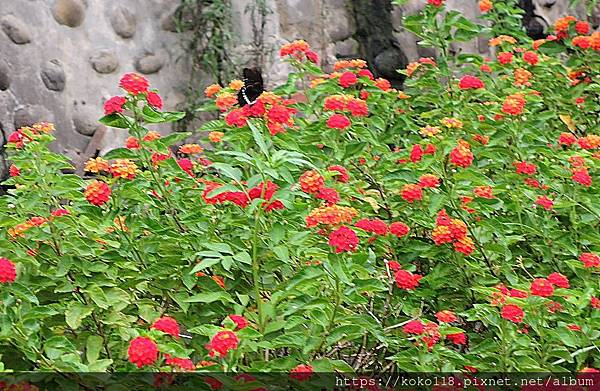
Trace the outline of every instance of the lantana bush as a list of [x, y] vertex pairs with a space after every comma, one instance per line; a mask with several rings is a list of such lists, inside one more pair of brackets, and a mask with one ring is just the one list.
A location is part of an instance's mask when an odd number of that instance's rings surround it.
[[[431, 0], [422, 13], [407, 20], [406, 27], [419, 36], [424, 45], [438, 49], [439, 57], [420, 59], [400, 71], [406, 78], [402, 91], [394, 89], [386, 79], [375, 78], [360, 59], [337, 61], [332, 73], [324, 73], [308, 43], [299, 40], [282, 46], [280, 56], [295, 69], [284, 86], [263, 93], [254, 104], [239, 107], [236, 96], [244, 82], [208, 86], [206, 108], [221, 112], [221, 118], [205, 123], [191, 144], [190, 133], [158, 134], [152, 126], [181, 120], [183, 113], [163, 111], [163, 101], [146, 78], [130, 72], [121, 78], [122, 95], [107, 100], [102, 124], [130, 133], [125, 146], [86, 162], [84, 177], [76, 176], [67, 158], [49, 150], [53, 125], [44, 122], [11, 133], [8, 145], [12, 191], [0, 198], [0, 360], [5, 370], [132, 371], [286, 372], [299, 388], [316, 372], [484, 371], [592, 371], [600, 366], [600, 190], [597, 177], [600, 167], [600, 33], [591, 33], [589, 25], [570, 16], [559, 20], [546, 40], [531, 41], [519, 33], [489, 36], [493, 59], [469, 54], [450, 56], [448, 45], [497, 31], [477, 25]], [[497, 25], [507, 6], [481, 0], [484, 17]], [[217, 389], [222, 384], [217, 378], [207, 377], [204, 385]]]

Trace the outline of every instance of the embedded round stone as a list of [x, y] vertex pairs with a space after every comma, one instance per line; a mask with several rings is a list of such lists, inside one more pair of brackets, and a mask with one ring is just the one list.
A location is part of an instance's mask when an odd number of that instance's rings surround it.
[[108, 74], [114, 72], [118, 68], [119, 64], [118, 58], [114, 52], [110, 50], [101, 50], [96, 53], [90, 57], [90, 62], [94, 70], [99, 73], [104, 74]]
[[117, 34], [123, 38], [131, 38], [135, 34], [136, 26], [136, 22], [135, 15], [128, 9], [121, 6], [117, 6], [113, 11], [110, 17], [111, 24], [114, 30]]
[[160, 53], [155, 54], [151, 53], [143, 56], [138, 59], [135, 63], [135, 67], [137, 71], [143, 74], [150, 74], [158, 72], [165, 64], [165, 56]]
[[56, 0], [52, 9], [52, 13], [55, 19], [58, 23], [72, 28], [80, 26], [84, 22], [86, 9], [85, 4], [80, 0]]
[[66, 81], [66, 76], [61, 63], [57, 59], [52, 59], [42, 66], [41, 73], [41, 77], [44, 84], [49, 90], [56, 91], [60, 91], [64, 90], [65, 85]]
[[5, 15], [0, 21], [2, 29], [12, 42], [16, 44], [25, 44], [31, 42], [31, 36], [29, 32], [28, 27], [25, 23], [13, 15]]

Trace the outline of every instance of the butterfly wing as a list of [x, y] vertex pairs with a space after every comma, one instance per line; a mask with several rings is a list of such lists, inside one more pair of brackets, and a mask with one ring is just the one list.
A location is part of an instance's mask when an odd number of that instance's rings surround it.
[[238, 103], [241, 108], [247, 104], [251, 105], [251, 104], [255, 103], [256, 99], [261, 95], [264, 90], [263, 81], [260, 69], [256, 68], [243, 68], [244, 85], [238, 93]]

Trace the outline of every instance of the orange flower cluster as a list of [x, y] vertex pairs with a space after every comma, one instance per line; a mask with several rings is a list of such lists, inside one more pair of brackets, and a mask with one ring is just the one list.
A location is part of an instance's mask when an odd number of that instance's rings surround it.
[[418, 62], [413, 62], [408, 64], [406, 69], [407, 75], [407, 76], [411, 77], [417, 69], [419, 69], [423, 64], [429, 65], [433, 67], [436, 67], [437, 65], [434, 59], [430, 58], [420, 58]]
[[233, 94], [230, 92], [222, 92], [222, 93], [218, 95], [215, 101], [216, 106], [218, 107], [221, 112], [225, 112], [226, 111], [232, 107], [237, 103], [237, 97]]
[[14, 132], [10, 134], [7, 140], [7, 145], [12, 145], [16, 148], [19, 149], [23, 148], [26, 142], [34, 141], [35, 138], [41, 134], [46, 134], [51, 132], [55, 130], [54, 125], [50, 123], [46, 122], [41, 122], [35, 124], [30, 127], [23, 127]]
[[338, 71], [343, 69], [354, 68], [365, 68], [367, 65], [366, 61], [361, 59], [354, 59], [350, 60], [341, 60], [336, 62], [333, 67], [334, 71]]
[[438, 214], [436, 221], [436, 226], [432, 232], [432, 239], [436, 245], [441, 245], [447, 243], [453, 243], [455, 251], [468, 255], [472, 253], [474, 249], [474, 242], [468, 235], [468, 230], [467, 226], [463, 221], [456, 219], [451, 219], [447, 214], [445, 210], [441, 210]]
[[507, 97], [503, 103], [502, 109], [501, 109], [504, 113], [515, 116], [519, 115], [523, 112], [525, 105], [526, 101], [522, 94], [512, 94]]
[[568, 30], [571, 24], [572, 23], [577, 21], [577, 19], [573, 16], [569, 15], [558, 19], [554, 24], [554, 28], [556, 32], [564, 32]]
[[337, 205], [330, 205], [328, 206], [323, 206], [312, 210], [305, 219], [308, 228], [315, 227], [320, 224], [336, 226], [342, 224], [351, 224], [353, 219], [358, 215], [358, 211], [354, 208]]
[[492, 4], [491, 0], [480, 0], [479, 3], [479, 8], [482, 13], [486, 13], [490, 11], [493, 7], [493, 2]]
[[300, 61], [307, 59], [314, 63], [318, 63], [318, 55], [314, 51], [310, 50], [310, 46], [306, 41], [302, 40], [297, 40], [290, 43], [284, 44], [280, 49], [280, 57], [291, 56]]
[[86, 163], [84, 167], [84, 171], [95, 173], [99, 173], [103, 171], [108, 172], [110, 168], [109, 162], [102, 158], [102, 157], [98, 157], [94, 159], [89, 159]]
[[18, 224], [8, 230], [9, 235], [13, 238], [20, 237], [24, 237], [24, 233], [28, 230], [33, 227], [40, 226], [48, 222], [48, 219], [40, 216], [35, 216], [23, 223]]
[[517, 42], [515, 38], [510, 36], [504, 35], [500, 35], [500, 36], [493, 38], [489, 40], [489, 46], [494, 47], [501, 45], [503, 43], [507, 43], [512, 45], [517, 43], [515, 42]]
[[221, 142], [224, 135], [224, 133], [219, 131], [213, 131], [208, 134], [208, 136], [209, 140], [214, 143]]
[[216, 84], [212, 84], [208, 86], [207, 86], [204, 91], [206, 97], [209, 98], [210, 98], [217, 94], [222, 88], [220, 85]]
[[442, 125], [450, 129], [453, 128], [460, 129], [463, 127], [463, 123], [461, 120], [454, 118], [445, 117], [440, 121]]
[[113, 176], [113, 177], [125, 179], [133, 179], [138, 171], [138, 167], [134, 162], [129, 159], [116, 159], [114, 163], [110, 167], [110, 172]]
[[183, 154], [198, 154], [203, 152], [204, 150], [200, 145], [196, 144], [185, 144], [179, 147], [179, 152]]
[[525, 69], [521, 68], [518, 68], [514, 70], [514, 85], [517, 86], [529, 86], [533, 85], [528, 81], [532, 78], [532, 73]]
[[366, 116], [369, 114], [369, 110], [367, 104], [364, 100], [352, 97], [348, 95], [342, 94], [337, 94], [335, 95], [327, 96], [324, 101], [324, 111], [349, 111], [352, 116]]
[[305, 172], [301, 175], [299, 179], [299, 183], [301, 188], [305, 193], [314, 194], [319, 192], [324, 186], [324, 179], [322, 175], [317, 172], [313, 170], [310, 170]]

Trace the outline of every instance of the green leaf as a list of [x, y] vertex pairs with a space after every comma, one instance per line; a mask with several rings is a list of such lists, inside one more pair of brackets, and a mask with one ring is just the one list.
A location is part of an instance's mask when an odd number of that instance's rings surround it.
[[9, 291], [19, 298], [26, 300], [37, 305], [39, 304], [38, 298], [36, 296], [29, 288], [19, 283], [14, 283], [9, 286]]
[[252, 121], [247, 121], [250, 128], [252, 132], [253, 137], [255, 141], [264, 155], [268, 158], [269, 154], [269, 151], [262, 130], [262, 126], [260, 130]]
[[223, 163], [213, 163], [211, 167], [215, 168], [217, 170], [234, 181], [239, 182], [241, 181], [242, 173], [238, 168], [235, 168], [230, 165]]
[[178, 121], [185, 117], [185, 112], [163, 112], [157, 111], [150, 106], [146, 105], [142, 110], [142, 116], [145, 121], [151, 123], [165, 123]]
[[75, 330], [76, 329], [81, 326], [82, 320], [88, 316], [93, 312], [93, 308], [80, 303], [74, 303], [66, 310], [65, 314], [66, 322], [68, 326]]
[[176, 143], [184, 140], [191, 136], [192, 132], [174, 132], [162, 138], [161, 137], [161, 142], [167, 146], [171, 146]]
[[103, 158], [107, 160], [116, 159], [136, 159], [138, 156], [136, 152], [137, 151], [130, 150], [126, 148], [118, 148], [110, 151], [106, 153], [103, 157]]
[[197, 294], [185, 300], [185, 302], [190, 303], [199, 303], [197, 302], [206, 303], [211, 303], [216, 301], [229, 302], [233, 302], [232, 297], [228, 293], [220, 291], [222, 292], [210, 292]]
[[103, 346], [103, 338], [97, 335], [91, 335], [87, 338], [86, 345], [86, 358], [89, 363], [94, 363], [98, 358], [101, 350]]
[[133, 119], [129, 117], [117, 113], [113, 113], [105, 116], [100, 119], [99, 122], [105, 125], [110, 127], [126, 129], [130, 127], [130, 123], [133, 123]]

